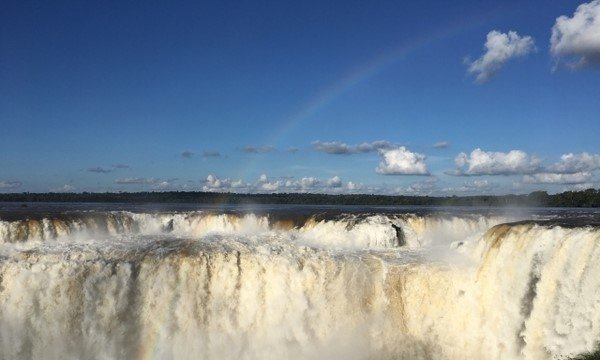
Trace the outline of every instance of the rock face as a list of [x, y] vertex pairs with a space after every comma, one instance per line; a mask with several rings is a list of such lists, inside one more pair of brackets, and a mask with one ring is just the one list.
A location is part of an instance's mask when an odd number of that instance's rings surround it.
[[173, 219], [172, 219], [167, 222], [167, 223], [163, 225], [162, 229], [163, 233], [168, 233], [172, 232], [174, 228], [174, 224]]
[[401, 227], [394, 224], [392, 224], [392, 226], [395, 230], [396, 231], [397, 245], [399, 247], [403, 246], [406, 244], [404, 231], [403, 231]]

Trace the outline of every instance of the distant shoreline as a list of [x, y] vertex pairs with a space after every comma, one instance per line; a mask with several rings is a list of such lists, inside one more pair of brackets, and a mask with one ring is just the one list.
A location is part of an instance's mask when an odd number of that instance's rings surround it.
[[169, 192], [143, 192], [93, 193], [89, 192], [75, 193], [0, 193], [0, 202], [74, 202], [81, 203], [85, 202], [96, 203], [187, 203], [210, 204], [294, 204], [317, 205], [379, 205], [390, 206], [413, 205], [446, 206], [520, 206], [543, 207], [600, 207], [600, 189], [589, 189], [581, 191], [569, 191], [552, 195], [542, 191], [533, 192], [529, 194], [515, 195], [445, 196], [404, 196], [357, 194], [333, 194], [289, 193], [253, 194], [173, 191]]

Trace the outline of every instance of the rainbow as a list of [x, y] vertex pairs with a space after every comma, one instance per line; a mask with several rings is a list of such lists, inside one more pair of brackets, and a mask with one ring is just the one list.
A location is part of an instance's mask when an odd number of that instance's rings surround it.
[[[450, 25], [381, 52], [366, 62], [347, 73], [337, 80], [317, 91], [300, 109], [281, 121], [281, 125], [265, 138], [264, 144], [278, 146], [303, 123], [328, 106], [337, 99], [352, 89], [369, 80], [420, 50], [437, 42], [450, 38], [474, 28], [488, 23], [491, 19], [500, 17], [508, 12], [513, 11], [514, 7], [507, 7], [491, 10], [472, 18], [474, 20], [467, 22], [461, 21]], [[247, 162], [245, 167], [238, 173], [243, 177], [258, 168], [262, 157], [258, 156]]]

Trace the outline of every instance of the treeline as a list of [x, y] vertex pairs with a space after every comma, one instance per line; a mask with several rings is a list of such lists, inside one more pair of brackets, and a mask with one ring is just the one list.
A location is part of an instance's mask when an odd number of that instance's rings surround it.
[[443, 197], [421, 196], [397, 196], [358, 194], [354, 195], [346, 194], [341, 195], [286, 193], [260, 194], [218, 193], [204, 192], [139, 192], [95, 193], [86, 192], [80, 193], [10, 193], [0, 194], [0, 201], [9, 202], [78, 202], [113, 203], [189, 203], [212, 204], [300, 204], [323, 205], [423, 205], [458, 206], [533, 206], [556, 207], [600, 207], [600, 190], [594, 189], [590, 189], [583, 191], [570, 191], [552, 195], [542, 191], [533, 192], [527, 195], [477, 196], [460, 196]]

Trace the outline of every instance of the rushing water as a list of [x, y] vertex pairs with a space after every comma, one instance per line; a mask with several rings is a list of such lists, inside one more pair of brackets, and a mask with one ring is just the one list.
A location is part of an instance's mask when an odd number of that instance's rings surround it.
[[600, 213], [589, 210], [350, 207], [227, 207], [46, 204], [21, 207], [17, 204], [0, 204], [0, 359], [464, 359], [566, 359], [598, 349], [600, 337]]

